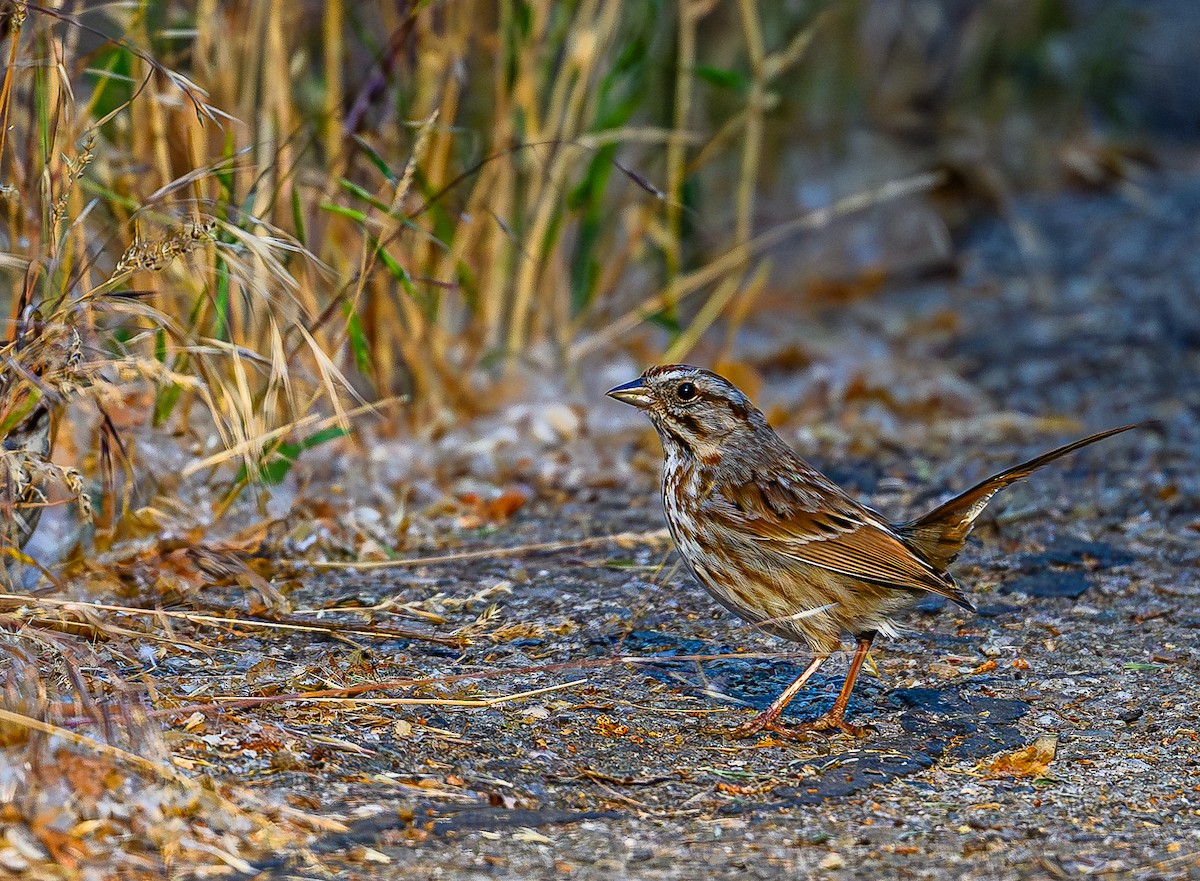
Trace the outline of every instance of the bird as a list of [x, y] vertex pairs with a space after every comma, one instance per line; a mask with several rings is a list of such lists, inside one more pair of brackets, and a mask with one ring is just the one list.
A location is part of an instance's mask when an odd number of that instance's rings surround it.
[[[731, 382], [711, 371], [687, 364], [652, 366], [638, 378], [609, 390], [606, 395], [644, 411], [657, 431], [664, 451], [662, 498], [668, 530], [691, 575], [724, 607], [767, 633], [809, 646], [813, 659], [762, 713], [731, 730], [732, 737], [746, 738], [767, 730], [785, 737], [804, 737], [815, 730], [863, 736], [867, 730], [846, 720], [846, 710], [857, 676], [877, 636], [895, 637], [902, 629], [897, 618], [923, 595], [937, 594], [974, 613], [974, 604], [948, 571], [985, 506], [1002, 489], [1071, 452], [1148, 423], [1128, 424], [1091, 435], [994, 474], [913, 520], [896, 523], [857, 501], [803, 459], [771, 428], [762, 412]], [[855, 649], [844, 682], [831, 708], [813, 722], [789, 726], [779, 721], [785, 707], [841, 645], [844, 635], [854, 639]]]

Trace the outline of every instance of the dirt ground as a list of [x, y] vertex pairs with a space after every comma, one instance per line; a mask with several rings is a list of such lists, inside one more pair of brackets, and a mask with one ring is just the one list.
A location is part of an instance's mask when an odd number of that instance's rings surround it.
[[[502, 615], [467, 649], [409, 640], [342, 642], [309, 638], [208, 637], [214, 658], [174, 658], [144, 671], [173, 702], [202, 702], [206, 695], [339, 687], [377, 680], [487, 673], [415, 690], [367, 694], [432, 698], [437, 705], [338, 704], [232, 709], [218, 721], [172, 720], [167, 742], [176, 756], [206, 761], [214, 778], [251, 784], [309, 812], [342, 819], [350, 831], [325, 835], [313, 849], [257, 865], [260, 878], [974, 878], [1200, 878], [1200, 721], [1196, 707], [1200, 625], [1200, 308], [1200, 177], [1171, 174], [1121, 194], [1049, 197], [1019, 206], [1041, 247], [1017, 247], [1010, 224], [996, 221], [971, 233], [957, 277], [914, 282], [832, 309], [793, 331], [796, 340], [835, 352], [882, 351], [909, 376], [952, 376], [986, 400], [988, 416], [945, 420], [940, 428], [863, 448], [840, 441], [854, 426], [803, 426], [789, 435], [805, 455], [873, 506], [898, 518], [1007, 465], [1088, 430], [1155, 416], [1163, 428], [1127, 434], [1062, 462], [999, 497], [953, 570], [980, 608], [978, 616], [927, 602], [912, 614], [908, 635], [877, 647], [878, 676], [861, 679], [851, 715], [875, 729], [865, 738], [815, 736], [807, 742], [731, 741], [720, 732], [766, 704], [798, 671], [804, 657], [760, 657], [797, 650], [739, 623], [692, 583], [661, 543], [608, 543], [565, 551], [360, 573], [305, 572], [289, 599], [299, 609], [414, 603], [458, 624]], [[646, 466], [625, 481], [588, 483], [561, 502], [532, 504], [486, 538], [463, 535], [467, 545], [496, 547], [661, 528], [654, 470]], [[747, 351], [762, 350], [763, 404], [787, 400], [797, 372], [782, 355], [778, 317], [765, 311], [747, 333]], [[791, 719], [811, 719], [832, 701], [845, 658], [790, 705]], [[991, 761], [1035, 742], [1054, 749], [1053, 761], [995, 777]], [[614, 453], [655, 462], [644, 431], [614, 436]], [[446, 699], [474, 700], [551, 687], [557, 689], [493, 706], [447, 706]], [[332, 620], [412, 624], [412, 618], [326, 611]]]

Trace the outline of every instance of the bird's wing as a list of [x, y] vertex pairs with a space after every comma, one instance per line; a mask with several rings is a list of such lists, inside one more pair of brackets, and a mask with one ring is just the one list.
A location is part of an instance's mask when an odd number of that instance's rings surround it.
[[948, 574], [934, 568], [908, 547], [883, 518], [852, 500], [832, 484], [819, 479], [814, 472], [811, 479], [800, 481], [756, 475], [752, 480], [713, 487], [702, 503], [703, 513], [725, 529], [751, 539], [773, 554], [863, 581], [901, 589], [929, 591], [944, 596], [970, 610], [974, 607]]

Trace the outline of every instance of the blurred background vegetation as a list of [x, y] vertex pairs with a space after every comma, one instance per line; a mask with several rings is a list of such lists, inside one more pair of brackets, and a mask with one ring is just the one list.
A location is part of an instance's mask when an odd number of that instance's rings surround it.
[[[394, 427], [445, 425], [488, 409], [513, 368], [571, 373], [593, 357], [632, 347], [640, 358], [685, 359], [701, 339], [717, 338], [715, 361], [732, 359], [735, 331], [768, 283], [786, 292], [798, 317], [808, 307], [799, 283], [770, 269], [789, 241], [844, 214], [917, 193], [945, 242], [980, 214], [1005, 211], [1014, 190], [1082, 182], [1103, 186], [1123, 175], [1146, 121], [1132, 60], [1141, 25], [1138, 4], [1073, 0], [643, 0], [449, 0], [442, 2], [190, 0], [35, 3], [0, 0], [0, 308], [5, 319], [0, 400], [6, 506], [9, 555], [15, 555], [53, 484], [110, 536], [128, 502], [118, 489], [131, 470], [135, 427], [178, 437], [182, 473], [226, 471], [225, 506], [248, 484], [278, 482], [303, 452], [341, 436], [369, 404]], [[903, 264], [900, 247], [801, 269], [808, 279], [879, 279]], [[69, 467], [51, 464], [48, 439], [68, 406], [90, 415]]]

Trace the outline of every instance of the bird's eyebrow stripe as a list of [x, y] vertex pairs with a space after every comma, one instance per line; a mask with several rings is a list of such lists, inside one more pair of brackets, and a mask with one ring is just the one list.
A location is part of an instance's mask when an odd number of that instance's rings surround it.
[[749, 417], [750, 411], [748, 407], [741, 401], [736, 398], [716, 392], [713, 392], [698, 386], [699, 392], [697, 399], [716, 404], [723, 403], [727, 405], [734, 415], [741, 419], [745, 419]]

